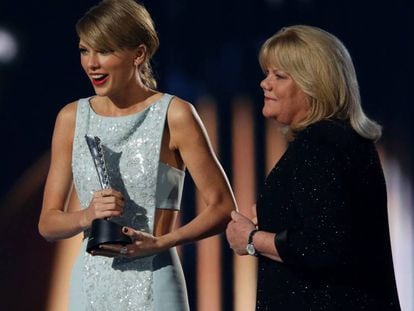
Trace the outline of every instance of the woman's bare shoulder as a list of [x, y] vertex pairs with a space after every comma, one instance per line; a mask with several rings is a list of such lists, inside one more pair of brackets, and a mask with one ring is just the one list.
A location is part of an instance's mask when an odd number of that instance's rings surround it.
[[190, 103], [178, 97], [174, 97], [171, 102], [169, 107], [168, 114], [168, 120], [170, 125], [174, 126], [178, 125], [178, 126], [184, 122], [194, 120], [195, 116], [197, 115], [194, 106]]
[[56, 122], [70, 123], [72, 123], [75, 121], [76, 117], [77, 108], [78, 104], [78, 101], [74, 101], [69, 103], [68, 103], [62, 107], [58, 113]]
[[[63, 134], [63, 133], [70, 134], [74, 135], [73, 134], [76, 124], [76, 115], [77, 111], [78, 103], [79, 102], [75, 101], [67, 104], [62, 107], [58, 113], [56, 118], [55, 127], [55, 132]], [[68, 135], [66, 136], [70, 136], [72, 135]]]

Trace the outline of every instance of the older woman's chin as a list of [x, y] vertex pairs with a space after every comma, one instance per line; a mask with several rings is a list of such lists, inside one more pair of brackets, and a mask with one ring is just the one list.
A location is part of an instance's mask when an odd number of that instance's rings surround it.
[[276, 116], [274, 112], [269, 109], [267, 108], [269, 107], [264, 106], [262, 109], [262, 115], [266, 118], [272, 118], [276, 120]]

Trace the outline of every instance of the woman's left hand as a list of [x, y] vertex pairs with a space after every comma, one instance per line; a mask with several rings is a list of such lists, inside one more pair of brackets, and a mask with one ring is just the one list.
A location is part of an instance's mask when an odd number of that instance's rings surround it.
[[256, 228], [255, 224], [248, 218], [241, 214], [237, 212], [233, 211], [231, 214], [232, 220], [228, 225], [226, 230], [226, 234], [228, 242], [231, 248], [239, 255], [246, 255], [247, 253], [246, 248], [250, 232]]
[[95, 255], [100, 255], [110, 257], [124, 256], [125, 257], [140, 257], [149, 256], [167, 249], [160, 243], [160, 239], [146, 232], [138, 231], [128, 227], [123, 227], [122, 232], [131, 238], [133, 242], [124, 246], [117, 244], [105, 244], [100, 246], [100, 250], [92, 254]]

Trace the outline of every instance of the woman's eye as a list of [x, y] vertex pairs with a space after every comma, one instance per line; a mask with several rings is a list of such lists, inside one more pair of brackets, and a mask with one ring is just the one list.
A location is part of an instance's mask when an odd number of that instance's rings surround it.
[[104, 55], [108, 55], [112, 53], [114, 51], [105, 50], [102, 50], [98, 51], [99, 54]]
[[274, 76], [278, 79], [283, 79], [287, 78], [287, 75], [278, 70], [278, 71], [273, 72]]
[[87, 53], [87, 50], [84, 48], [79, 48], [79, 51], [81, 55], [83, 55]]

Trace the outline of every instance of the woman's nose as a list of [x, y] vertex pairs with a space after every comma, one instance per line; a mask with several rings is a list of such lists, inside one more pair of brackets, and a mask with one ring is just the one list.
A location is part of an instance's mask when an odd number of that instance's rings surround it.
[[88, 60], [88, 67], [92, 69], [98, 68], [99, 66], [99, 61], [96, 55], [91, 54]]
[[270, 87], [268, 82], [267, 79], [268, 81], [267, 77], [263, 79], [260, 83], [260, 87], [264, 90], [269, 90], [269, 86]]

